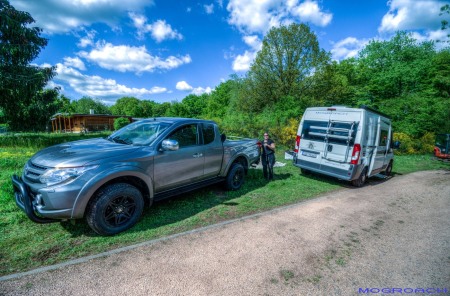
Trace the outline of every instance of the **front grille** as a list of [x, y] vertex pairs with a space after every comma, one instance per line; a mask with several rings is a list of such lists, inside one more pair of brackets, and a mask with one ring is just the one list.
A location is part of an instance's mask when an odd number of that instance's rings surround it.
[[48, 168], [41, 165], [38, 165], [29, 161], [26, 165], [24, 169], [24, 177], [28, 180], [35, 183], [38, 182], [39, 182], [39, 178]]
[[34, 169], [39, 170], [45, 171], [48, 168], [46, 167], [32, 163], [33, 162], [28, 162], [29, 167]]

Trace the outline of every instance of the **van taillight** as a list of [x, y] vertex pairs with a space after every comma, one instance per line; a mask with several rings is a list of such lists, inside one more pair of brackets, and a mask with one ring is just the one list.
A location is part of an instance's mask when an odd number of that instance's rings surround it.
[[352, 156], [350, 164], [356, 164], [354, 165], [358, 164], [358, 163], [360, 156], [361, 148], [360, 144], [355, 144], [353, 148]]
[[297, 135], [296, 140], [294, 152], [297, 153], [298, 153], [299, 148], [300, 146], [300, 142], [301, 138], [300, 135]]

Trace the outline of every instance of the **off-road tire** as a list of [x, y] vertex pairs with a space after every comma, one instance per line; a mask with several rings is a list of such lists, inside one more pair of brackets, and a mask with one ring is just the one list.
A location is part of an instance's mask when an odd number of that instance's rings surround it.
[[241, 163], [234, 163], [229, 171], [227, 176], [225, 180], [225, 188], [228, 190], [234, 191], [240, 189], [244, 182], [245, 176], [245, 170]]
[[130, 228], [137, 222], [142, 214], [144, 206], [144, 200], [141, 192], [135, 187], [126, 183], [118, 183], [116, 184], [109, 185], [99, 191], [90, 203], [89, 203], [86, 215], [86, 220], [89, 226], [98, 234], [106, 236], [117, 234]]
[[351, 181], [352, 185], [356, 187], [360, 187], [364, 186], [365, 183], [367, 179], [367, 167], [365, 167], [358, 178], [354, 180]]

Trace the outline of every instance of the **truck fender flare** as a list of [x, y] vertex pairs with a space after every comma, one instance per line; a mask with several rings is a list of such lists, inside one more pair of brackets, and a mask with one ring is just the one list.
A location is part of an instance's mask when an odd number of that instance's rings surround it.
[[144, 173], [144, 171], [138, 167], [127, 165], [118, 165], [98, 173], [85, 184], [78, 194], [73, 207], [71, 216], [75, 219], [83, 217], [87, 206], [92, 197], [98, 189], [110, 181], [118, 178], [127, 176], [136, 177], [142, 180], [146, 185], [148, 189], [150, 198], [150, 204], [152, 203], [154, 194], [153, 189], [153, 181], [150, 176]]
[[231, 168], [233, 163], [235, 163], [237, 159], [242, 158], [244, 158], [246, 163], [247, 164], [243, 164], [245, 171], [249, 170], [248, 169], [249, 164], [249, 160], [247, 156], [243, 153], [238, 153], [240, 154], [237, 154], [231, 159], [230, 160], [224, 168], [223, 167], [219, 176], [226, 177], [228, 173]]

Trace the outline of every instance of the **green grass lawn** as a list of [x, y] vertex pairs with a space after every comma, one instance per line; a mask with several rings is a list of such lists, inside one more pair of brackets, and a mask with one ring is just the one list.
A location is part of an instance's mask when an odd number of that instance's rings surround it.
[[[262, 179], [262, 171], [254, 169], [250, 170], [243, 188], [235, 192], [226, 192], [219, 184], [160, 202], [145, 210], [143, 216], [136, 226], [129, 230], [112, 237], [103, 237], [96, 235], [82, 219], [75, 224], [66, 222], [47, 224], [36, 224], [30, 221], [23, 212], [18, 209], [13, 199], [13, 191], [10, 179], [12, 174], [20, 174], [25, 163], [38, 148], [0, 147], [0, 275], [4, 275], [27, 270], [109, 250], [193, 229], [223, 221], [295, 203], [318, 196], [323, 193], [347, 187], [348, 183], [325, 177], [314, 175], [303, 176], [298, 168], [294, 167], [290, 160], [284, 160], [284, 153], [278, 155], [278, 160], [286, 163], [286, 166], [275, 168], [276, 180], [269, 183]], [[395, 161], [393, 175], [406, 174], [417, 170], [450, 169], [450, 164], [432, 159], [431, 155], [425, 156], [397, 156]]]

